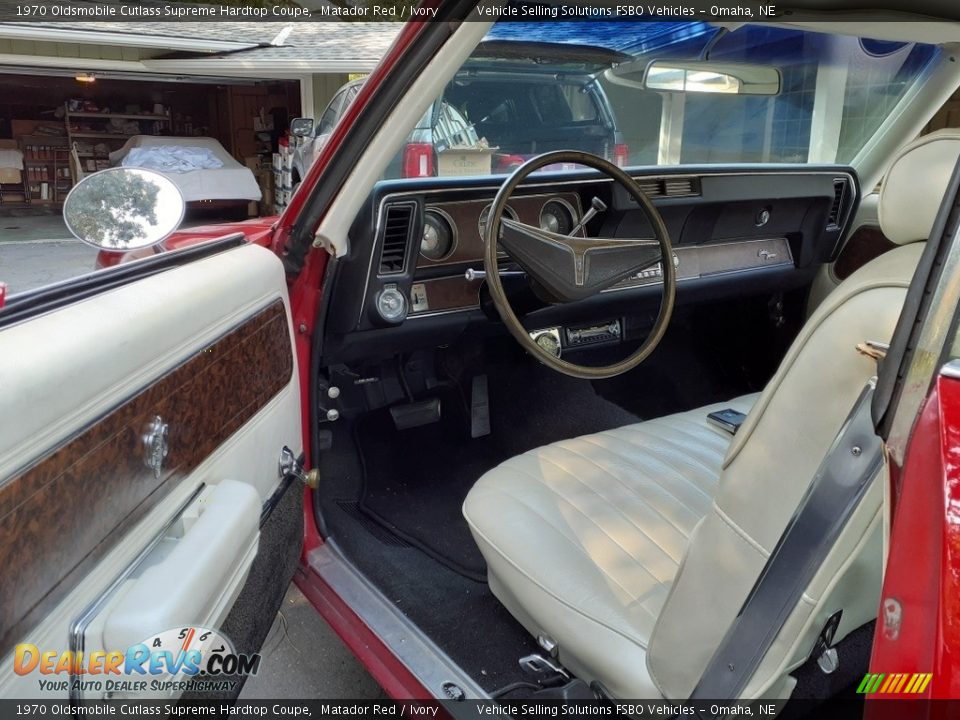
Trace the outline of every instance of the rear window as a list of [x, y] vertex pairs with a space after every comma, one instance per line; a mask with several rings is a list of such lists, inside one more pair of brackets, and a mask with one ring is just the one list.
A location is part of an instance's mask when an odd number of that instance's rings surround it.
[[541, 127], [562, 126], [566, 124], [595, 121], [599, 118], [596, 99], [584, 83], [560, 83], [546, 78], [541, 82], [497, 82], [478, 80], [460, 80], [451, 84], [444, 96], [445, 100], [453, 105], [479, 128], [485, 125], [492, 128], [499, 124], [506, 125], [530, 124]]

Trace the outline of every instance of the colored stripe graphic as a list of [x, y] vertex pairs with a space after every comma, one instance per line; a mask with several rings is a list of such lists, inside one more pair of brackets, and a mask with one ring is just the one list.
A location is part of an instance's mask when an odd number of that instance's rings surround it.
[[918, 694], [924, 692], [932, 679], [932, 673], [867, 673], [855, 691], [859, 694]]

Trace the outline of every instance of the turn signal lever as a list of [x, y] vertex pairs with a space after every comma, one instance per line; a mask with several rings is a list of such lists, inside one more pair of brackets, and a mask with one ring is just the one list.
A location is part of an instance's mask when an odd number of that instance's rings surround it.
[[[470, 268], [465, 271], [464, 277], [468, 281], [483, 280], [486, 276], [486, 272], [483, 270], [477, 270]], [[505, 270], [498, 273], [501, 278], [506, 277], [520, 277], [526, 275], [521, 271], [509, 271]]]

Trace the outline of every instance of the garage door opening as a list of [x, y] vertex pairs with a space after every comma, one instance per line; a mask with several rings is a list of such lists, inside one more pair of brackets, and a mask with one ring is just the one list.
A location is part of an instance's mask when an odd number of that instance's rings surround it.
[[300, 81], [152, 76], [114, 76], [77, 70], [49, 71], [0, 74], [0, 93], [6, 99], [0, 108], [0, 218], [21, 218], [17, 229], [47, 240], [53, 232], [68, 237], [60, 219], [63, 202], [72, 186], [86, 174], [121, 164], [159, 169], [175, 180], [188, 203], [188, 222], [211, 222], [274, 214], [280, 189], [274, 187], [274, 159], [291, 119], [301, 114]]

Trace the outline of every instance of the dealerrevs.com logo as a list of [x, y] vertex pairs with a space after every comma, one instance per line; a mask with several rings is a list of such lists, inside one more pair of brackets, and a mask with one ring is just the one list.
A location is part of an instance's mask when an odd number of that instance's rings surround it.
[[168, 630], [121, 650], [64, 651], [40, 648], [30, 643], [18, 644], [14, 650], [14, 671], [20, 676], [37, 674], [40, 690], [54, 692], [81, 692], [89, 696], [101, 693], [146, 694], [180, 692], [187, 690], [217, 692], [231, 690], [238, 682], [227, 677], [254, 675], [259, 671], [260, 654], [237, 654], [231, 641], [218, 631], [200, 627], [185, 627]]

